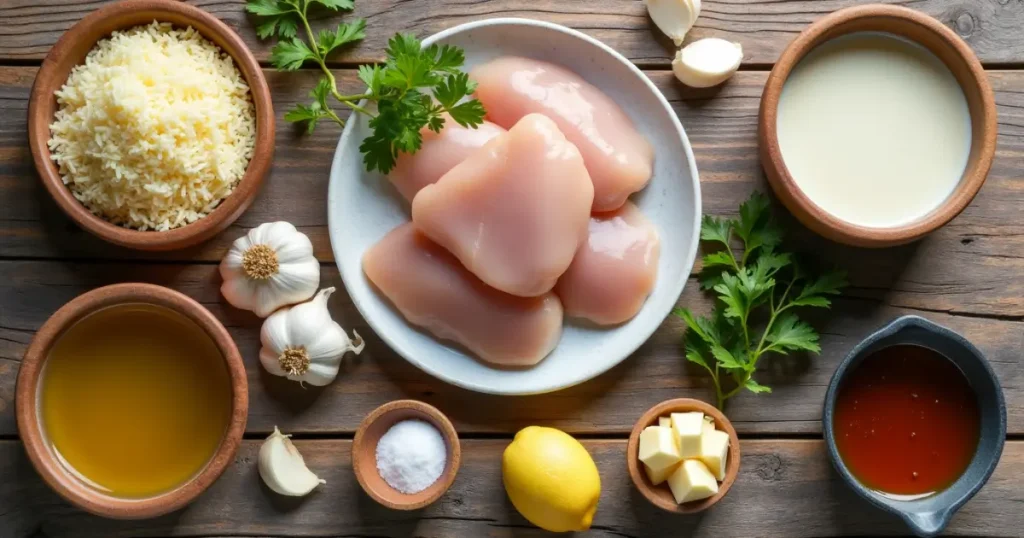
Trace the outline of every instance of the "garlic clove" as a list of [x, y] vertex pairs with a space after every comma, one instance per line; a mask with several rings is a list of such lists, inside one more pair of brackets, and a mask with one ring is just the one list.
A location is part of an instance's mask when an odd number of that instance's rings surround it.
[[[243, 310], [254, 310], [256, 307], [256, 299], [257, 290], [255, 284], [251, 281], [242, 277], [232, 278], [225, 276], [220, 289], [223, 297], [234, 307]], [[225, 270], [222, 265], [221, 273], [225, 275]]]
[[673, 71], [677, 79], [689, 86], [697, 88], [706, 88], [720, 84], [732, 76], [738, 69], [743, 57], [743, 52], [740, 44], [717, 38], [706, 38], [691, 43], [679, 51], [672, 63]]
[[649, 16], [658, 28], [669, 37], [670, 37], [678, 47], [683, 41], [687, 32], [691, 29], [697, 17], [699, 9], [699, 0], [645, 0]]
[[258, 468], [260, 476], [270, 489], [281, 495], [292, 496], [303, 496], [309, 493], [319, 484], [326, 484], [325, 480], [320, 479], [308, 469], [302, 456], [289, 438], [281, 433], [275, 425], [274, 431], [264, 442], [260, 448], [258, 460]]

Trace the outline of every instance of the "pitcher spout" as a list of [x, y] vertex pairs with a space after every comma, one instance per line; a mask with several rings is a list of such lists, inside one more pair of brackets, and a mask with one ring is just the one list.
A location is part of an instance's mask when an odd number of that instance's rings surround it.
[[917, 536], [924, 538], [929, 538], [938, 535], [947, 525], [952, 515], [950, 511], [944, 510], [939, 511], [915, 513], [907, 513], [903, 514], [903, 519], [911, 528]]

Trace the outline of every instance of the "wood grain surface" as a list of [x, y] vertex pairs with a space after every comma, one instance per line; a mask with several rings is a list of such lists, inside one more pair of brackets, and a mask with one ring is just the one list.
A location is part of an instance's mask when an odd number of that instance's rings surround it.
[[[424, 37], [464, 22], [493, 17], [521, 17], [541, 19], [576, 28], [602, 41], [643, 66], [667, 66], [674, 52], [672, 43], [652, 26], [642, 2], [637, 0], [356, 0], [356, 11], [346, 18], [362, 17], [367, 20], [368, 39], [333, 60], [341, 64], [382, 60], [386, 40], [398, 31]], [[742, 43], [746, 65], [771, 66], [782, 50], [807, 24], [837, 9], [867, 2], [855, 0], [778, 0], [770, 2], [727, 0], [705, 0], [694, 30], [687, 36], [688, 40], [714, 36]], [[1019, 38], [1024, 22], [1024, 6], [1017, 0], [877, 0], [884, 3], [899, 4], [921, 10], [954, 29], [974, 49], [981, 60], [988, 64], [1020, 64], [1024, 58], [1024, 43]], [[41, 60], [59, 36], [83, 16], [108, 2], [93, 0], [5, 0], [0, 3], [0, 57], [21, 60]], [[268, 59], [270, 44], [256, 39], [251, 19], [243, 12], [244, 0], [188, 0], [224, 20], [238, 32], [262, 61]]]
[[[947, 534], [961, 536], [1022, 536], [1024, 490], [1024, 164], [1024, 4], [1021, 0], [885, 0], [930, 13], [963, 37], [989, 69], [998, 107], [999, 133], [995, 165], [981, 193], [959, 218], [921, 242], [893, 249], [867, 250], [839, 246], [820, 239], [784, 214], [791, 245], [850, 270], [853, 285], [831, 311], [813, 312], [812, 323], [821, 331], [823, 355], [772, 360], [758, 379], [774, 388], [772, 395], [742, 394], [726, 410], [743, 441], [740, 477], [726, 498], [703, 516], [676, 517], [657, 511], [633, 489], [624, 464], [626, 437], [635, 420], [653, 404], [675, 397], [711, 398], [706, 377], [686, 364], [679, 349], [682, 324], [673, 316], [627, 361], [591, 382], [552, 394], [527, 397], [500, 397], [475, 394], [434, 380], [396, 355], [370, 330], [345, 293], [334, 294], [330, 309], [340, 324], [367, 337], [366, 352], [346, 359], [339, 380], [325, 388], [305, 387], [266, 374], [258, 363], [260, 319], [226, 305], [219, 293], [218, 262], [234, 239], [264, 221], [287, 220], [309, 235], [322, 264], [323, 284], [342, 288], [329, 245], [325, 192], [339, 129], [326, 123], [308, 137], [281, 120], [286, 109], [306, 98], [318, 75], [310, 70], [284, 74], [266, 69], [278, 120], [274, 167], [259, 199], [232, 227], [204, 245], [168, 253], [141, 253], [108, 245], [74, 226], [47, 196], [35, 174], [27, 147], [26, 102], [38, 65], [56, 39], [85, 14], [108, 2], [95, 0], [0, 0], [0, 538], [249, 537], [544, 537], [514, 510], [501, 487], [500, 454], [516, 430], [530, 424], [553, 426], [582, 437], [601, 470], [603, 493], [591, 536], [611, 538], [690, 536], [708, 537], [896, 535], [908, 532], [896, 518], [866, 505], [833, 473], [819, 439], [822, 398], [835, 366], [855, 343], [896, 316], [917, 313], [964, 334], [986, 353], [1007, 395], [1010, 440], [992, 481], [955, 517]], [[31, 467], [17, 438], [12, 404], [19, 361], [35, 330], [61, 305], [88, 289], [123, 281], [154, 282], [182, 291], [205, 305], [227, 326], [247, 363], [251, 405], [246, 441], [227, 473], [192, 507], [153, 521], [119, 522], [99, 519], [72, 508], [47, 488]], [[640, 65], [670, 101], [688, 133], [700, 169], [705, 214], [732, 214], [753, 189], [767, 189], [757, 155], [756, 116], [766, 72], [786, 45], [807, 24], [836, 9], [865, 2], [857, 0], [706, 0], [690, 40], [714, 35], [743, 43], [745, 68], [723, 87], [697, 91], [681, 86], [667, 70], [674, 46], [652, 26], [641, 0], [358, 0], [355, 15], [368, 19], [368, 39], [333, 59], [343, 93], [362, 90], [351, 67], [381, 59], [385, 40], [398, 30], [425, 36], [466, 21], [499, 16], [531, 17], [567, 25], [604, 41]], [[377, 406], [404, 397], [432, 403], [449, 416], [462, 437], [462, 467], [451, 491], [433, 506], [409, 514], [387, 511], [362, 493], [351, 471], [351, 436], [363, 417]], [[303, 501], [276, 496], [260, 482], [255, 465], [259, 443], [274, 426], [299, 435], [298, 447], [327, 485]], [[233, 26], [266, 66], [270, 45], [256, 39], [242, 0], [188, 0]], [[679, 304], [704, 311], [711, 305], [692, 280]]]
[[[296, 444], [310, 467], [327, 482], [305, 499], [283, 498], [269, 491], [258, 478], [256, 462], [260, 440], [245, 442], [233, 465], [194, 505], [168, 516], [145, 522], [122, 522], [100, 519], [68, 507], [35, 476], [16, 442], [0, 442], [0, 529], [0, 536], [44, 536], [48, 538], [238, 537], [285, 536], [367, 538], [385, 536], [467, 538], [541, 537], [554, 536], [531, 526], [508, 502], [501, 482], [500, 461], [508, 440], [462, 440], [463, 462], [452, 489], [435, 504], [419, 511], [402, 513], [385, 510], [362, 493], [353, 475], [350, 457], [351, 440], [300, 440]], [[875, 534], [898, 535], [907, 532], [898, 518], [869, 506], [842, 483], [828, 461], [821, 440], [743, 441], [740, 476], [728, 495], [706, 513], [688, 516], [670, 515], [655, 508], [634, 489], [626, 472], [624, 440], [583, 441], [601, 473], [602, 494], [591, 531], [584, 536], [599, 538], [765, 536], [795, 538]], [[944, 536], [1020, 536], [1019, 513], [1024, 496], [1019, 477], [1024, 474], [1024, 442], [1007, 442], [1000, 464], [986, 487], [954, 517]]]
[[[790, 219], [791, 238], [800, 248], [820, 253], [851, 272], [855, 296], [882, 300], [891, 305], [921, 310], [1024, 320], [1024, 257], [1024, 221], [1019, 218], [1024, 199], [1021, 167], [1024, 162], [1024, 91], [1024, 71], [994, 71], [990, 73], [999, 107], [1000, 129], [995, 165], [979, 195], [961, 216], [921, 242], [893, 249], [871, 250], [842, 247], [819, 238]], [[276, 154], [271, 175], [257, 201], [231, 228], [200, 247], [160, 254], [143, 253], [112, 246], [75, 227], [59, 210], [37, 181], [25, 142], [25, 107], [35, 68], [0, 68], [0, 256], [36, 259], [124, 260], [130, 258], [184, 262], [218, 262], [232, 241], [250, 228], [272, 220], [290, 221], [312, 238], [318, 259], [326, 263], [333, 259], [327, 230], [326, 187], [339, 130], [325, 123], [311, 136], [302, 135], [281, 119], [283, 113], [306, 94], [315, 81], [316, 73], [267, 73], [279, 121]], [[753, 188], [766, 189], [757, 153], [756, 112], [766, 73], [741, 73], [721, 89], [688, 90], [665, 71], [647, 72], [669, 98], [693, 144], [702, 183], [705, 214], [732, 214]], [[344, 92], [359, 90], [352, 71], [339, 72]]]
[[[250, 394], [249, 433], [267, 433], [276, 425], [287, 431], [322, 434], [351, 434], [369, 411], [393, 399], [411, 398], [427, 401], [449, 415], [461, 433], [512, 433], [529, 424], [548, 425], [579, 433], [626, 436], [643, 411], [661, 401], [677, 397], [714, 398], [704, 372], [685, 363], [679, 345], [684, 326], [671, 315], [650, 340], [622, 364], [594, 380], [552, 394], [523, 397], [478, 395], [446, 384], [427, 375], [400, 358], [371, 331], [343, 292], [333, 295], [330, 305], [334, 318], [346, 328], [358, 331], [368, 342], [362, 356], [346, 358], [340, 378], [324, 388], [307, 387], [267, 374], [258, 362], [260, 319], [226, 305], [219, 293], [220, 278], [216, 265], [13, 261], [0, 262], [0, 400], [0, 436], [16, 433], [10, 402], [18, 363], [31, 334], [61, 305], [90, 288], [122, 281], [144, 281], [170, 286], [203, 303], [228, 327], [246, 362]], [[730, 401], [727, 413], [740, 433], [777, 434], [809, 434], [821, 432], [820, 420], [825, 389], [838, 362], [861, 339], [898, 315], [922, 312], [887, 305], [875, 299], [840, 299], [834, 310], [811, 319], [822, 333], [822, 356], [771, 359], [759, 380], [775, 389], [771, 395], [742, 394]], [[1016, 321], [926, 312], [926, 317], [963, 333], [986, 353], [1003, 385], [1009, 408], [1009, 431], [1024, 434], [1024, 324]], [[707, 310], [709, 303], [691, 281], [679, 304]], [[322, 266], [322, 285], [343, 286], [334, 266]]]

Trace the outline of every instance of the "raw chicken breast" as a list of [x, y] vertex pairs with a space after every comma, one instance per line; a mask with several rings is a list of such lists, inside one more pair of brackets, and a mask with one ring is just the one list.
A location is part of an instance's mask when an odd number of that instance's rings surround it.
[[562, 300], [566, 315], [588, 319], [600, 325], [612, 325], [627, 321], [638, 313], [655, 284], [660, 250], [660, 240], [654, 225], [628, 200], [619, 210], [611, 213], [596, 214], [591, 217], [587, 244], [580, 249], [568, 271], [559, 279], [555, 291]]
[[552, 120], [539, 113], [526, 116], [506, 133], [499, 135], [454, 168], [437, 183], [424, 187], [414, 199], [412, 206], [412, 220], [421, 231], [454, 254], [466, 268], [490, 286], [514, 295], [529, 297], [547, 294], [569, 266], [577, 249], [586, 239], [593, 188], [579, 151], [563, 135]]
[[507, 128], [529, 113], [542, 113], [554, 120], [567, 139], [575, 144], [581, 153], [594, 185], [593, 212], [614, 211], [625, 202], [629, 195], [642, 189], [652, 176], [654, 154], [652, 146], [635, 128], [631, 120], [613, 100], [570, 70], [549, 63], [518, 57], [503, 57], [473, 69], [470, 77], [478, 83], [476, 95], [486, 108], [489, 120]]
[[421, 131], [423, 142], [421, 148], [414, 154], [400, 153], [395, 166], [388, 177], [402, 195], [410, 202], [419, 190], [425, 186], [434, 183], [471, 153], [499, 134], [506, 132], [504, 128], [500, 127], [493, 123], [485, 121], [475, 129], [461, 126], [445, 113], [445, 123], [440, 133], [436, 133], [425, 127]]
[[490, 288], [471, 274], [449, 253], [417, 231], [413, 224], [405, 224], [395, 229], [367, 251], [363, 258], [363, 269], [368, 278], [396, 307], [411, 324], [424, 328], [439, 338], [457, 342], [485, 361], [502, 366], [529, 366], [538, 363], [554, 349], [561, 337], [563, 312], [559, 299], [552, 293], [533, 298], [515, 297]]

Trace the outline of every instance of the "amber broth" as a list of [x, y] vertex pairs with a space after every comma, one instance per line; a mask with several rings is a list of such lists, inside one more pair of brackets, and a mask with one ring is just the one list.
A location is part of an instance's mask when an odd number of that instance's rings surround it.
[[919, 346], [901, 345], [883, 349], [866, 358], [846, 379], [837, 400], [833, 422], [836, 446], [845, 465], [863, 485], [884, 493], [905, 496], [925, 495], [943, 490], [959, 478], [967, 468], [976, 450], [980, 435], [980, 413], [975, 395], [963, 373], [951, 361], [934, 351]]
[[141, 498], [166, 492], [188, 481], [204, 467], [218, 448], [230, 420], [232, 399], [228, 370], [220, 352], [209, 335], [190, 320], [166, 308], [137, 304], [106, 308], [83, 319], [63, 333], [47, 359], [40, 387], [40, 417], [47, 440], [66, 465], [85, 482], [114, 497]]

